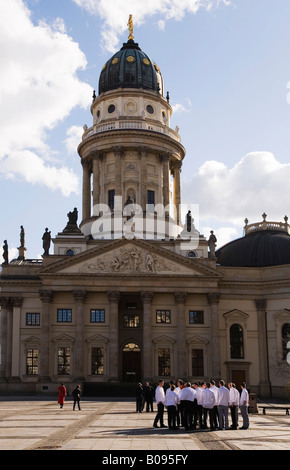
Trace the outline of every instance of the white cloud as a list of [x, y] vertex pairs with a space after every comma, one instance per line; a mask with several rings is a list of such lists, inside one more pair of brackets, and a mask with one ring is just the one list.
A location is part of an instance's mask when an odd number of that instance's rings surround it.
[[251, 223], [262, 221], [262, 214], [265, 210], [268, 220], [282, 222], [285, 215], [290, 215], [289, 195], [287, 189], [290, 177], [290, 164], [280, 163], [271, 152], [259, 151], [247, 154], [236, 164], [232, 168], [228, 168], [225, 164], [217, 161], [206, 161], [191, 178], [184, 177], [182, 188], [182, 202], [189, 204], [199, 204], [199, 211], [200, 227], [207, 227], [214, 231], [223, 229], [222, 237], [230, 239], [235, 238], [235, 229], [240, 237], [245, 218]]
[[[0, 45], [1, 51], [0, 74], [0, 126], [1, 130], [0, 167], [0, 176], [4, 169], [9, 170], [10, 177], [14, 174], [31, 182], [32, 175], [24, 167], [22, 161], [33, 163], [36, 167], [32, 174], [38, 174], [38, 182], [54, 188], [61, 187], [63, 192], [69, 195], [77, 185], [68, 183], [67, 172], [74, 178], [73, 173], [64, 168], [49, 167], [43, 162], [54, 152], [46, 143], [48, 134], [53, 128], [69, 115], [72, 109], [78, 106], [85, 107], [89, 106], [91, 87], [77, 78], [77, 71], [86, 68], [86, 59], [79, 47], [65, 32], [65, 26], [62, 19], [56, 18], [51, 26], [42, 21], [35, 27], [30, 18], [30, 12], [22, 0], [0, 0]], [[54, 176], [55, 171], [64, 177], [63, 184], [58, 184]], [[20, 158], [14, 168], [12, 162], [16, 163], [15, 158], [16, 154]], [[48, 174], [53, 180], [52, 184], [49, 180]]]
[[66, 133], [67, 137], [64, 142], [65, 142], [66, 147], [69, 154], [74, 154], [76, 151], [78, 146], [81, 141], [84, 130], [82, 126], [76, 126], [74, 125], [69, 128]]
[[120, 35], [126, 30], [129, 13], [133, 15], [134, 23], [137, 27], [150, 17], [157, 15], [162, 15], [161, 19], [156, 20], [160, 29], [164, 30], [166, 21], [173, 19], [180, 21], [187, 13], [195, 14], [201, 8], [209, 9], [222, 3], [228, 6], [229, 0], [148, 0], [144, 3], [139, 0], [128, 0], [125, 2], [121, 0], [72, 0], [79, 6], [85, 9], [91, 14], [98, 15], [105, 22], [101, 33], [104, 43], [104, 48], [113, 53], [117, 48]]
[[189, 98], [186, 99], [186, 104], [184, 105], [180, 103], [173, 104], [172, 106], [173, 112], [175, 115], [179, 113], [189, 112], [191, 109], [191, 102]]

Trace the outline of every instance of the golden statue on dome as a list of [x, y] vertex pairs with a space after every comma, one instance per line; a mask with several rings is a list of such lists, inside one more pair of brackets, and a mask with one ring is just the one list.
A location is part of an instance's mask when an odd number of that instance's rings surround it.
[[129, 40], [133, 40], [134, 42], [133, 29], [133, 23], [132, 14], [130, 14], [129, 17], [128, 24], [127, 24], [129, 31], [128, 41]]

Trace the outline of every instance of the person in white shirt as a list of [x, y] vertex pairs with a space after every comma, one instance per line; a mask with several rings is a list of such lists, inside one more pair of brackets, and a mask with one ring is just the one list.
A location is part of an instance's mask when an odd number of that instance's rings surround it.
[[219, 383], [218, 394], [218, 404], [219, 426], [219, 430], [221, 430], [225, 427], [226, 430], [229, 429], [228, 416], [228, 409], [230, 401], [230, 398], [229, 391], [225, 386], [224, 387], [225, 383], [222, 379]]
[[218, 410], [217, 406], [218, 402], [218, 388], [215, 384], [215, 382], [213, 379], [210, 381], [211, 389], [215, 395], [215, 404], [213, 410], [213, 416], [214, 428], [217, 429], [218, 427]]
[[248, 429], [249, 427], [249, 419], [248, 412], [249, 400], [249, 396], [248, 391], [247, 391], [245, 382], [244, 381], [241, 385], [241, 388], [242, 392], [240, 398], [240, 409], [243, 420], [243, 426], [239, 429]]
[[201, 383], [194, 383], [194, 385], [193, 385], [196, 392], [197, 406], [197, 416], [195, 420], [195, 425], [197, 424], [197, 420], [198, 418], [200, 430], [201, 429], [203, 428], [203, 423], [202, 419], [203, 415], [202, 402], [202, 394], [204, 389], [203, 386], [203, 382]]
[[191, 387], [191, 383], [187, 381], [186, 386], [182, 390], [179, 397], [181, 402], [184, 415], [184, 423], [185, 429], [192, 429], [193, 423], [194, 399], [195, 401], [196, 395], [195, 390]]
[[231, 429], [237, 429], [238, 425], [238, 411], [239, 407], [240, 395], [238, 391], [233, 383], [229, 382], [228, 385], [229, 390], [230, 394], [230, 409], [232, 421]]
[[210, 428], [211, 430], [215, 430], [213, 416], [213, 411], [215, 404], [216, 400], [215, 395], [213, 391], [210, 387], [211, 387], [210, 383], [208, 382], [202, 394], [203, 418], [204, 422], [203, 420], [204, 428], [206, 429], [208, 428], [207, 423], [207, 418], [209, 413]]
[[[184, 419], [182, 407], [180, 402], [179, 401], [177, 412], [177, 426], [184, 426]], [[180, 394], [183, 388], [184, 388], [184, 384], [182, 379], [177, 379], [177, 386], [175, 390], [178, 394], [180, 397]]]
[[166, 391], [165, 406], [167, 407], [168, 419], [168, 425], [169, 429], [173, 429], [175, 430], [179, 429], [177, 426], [176, 422], [177, 412], [177, 408], [178, 404], [180, 401], [178, 393], [176, 391], [175, 385], [171, 385], [171, 387]]
[[164, 387], [164, 382], [163, 380], [159, 380], [159, 384], [156, 389], [155, 393], [155, 397], [157, 408], [157, 413], [154, 420], [153, 427], [157, 428], [158, 426], [157, 424], [159, 420], [160, 422], [160, 427], [167, 427], [164, 423], [164, 413], [165, 399], [165, 395], [163, 385]]

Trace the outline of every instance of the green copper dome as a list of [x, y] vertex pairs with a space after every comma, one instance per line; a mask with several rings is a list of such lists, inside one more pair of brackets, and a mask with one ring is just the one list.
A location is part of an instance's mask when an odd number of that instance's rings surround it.
[[102, 70], [99, 80], [99, 94], [112, 90], [120, 88], [133, 88], [149, 90], [163, 94], [163, 87], [162, 76], [158, 67], [140, 48], [138, 44], [131, 39], [129, 39], [127, 43], [124, 43], [122, 48], [107, 61]]

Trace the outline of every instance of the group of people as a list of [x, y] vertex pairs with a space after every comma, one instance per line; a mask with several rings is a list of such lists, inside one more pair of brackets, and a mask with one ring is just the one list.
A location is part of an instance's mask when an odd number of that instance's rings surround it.
[[[67, 394], [67, 391], [65, 386], [62, 382], [58, 388], [57, 387], [58, 393], [58, 403], [60, 406], [60, 408], [63, 408]], [[80, 406], [80, 402], [81, 390], [80, 385], [77, 385], [73, 391], [72, 393], [73, 401], [73, 409], [74, 411], [77, 404], [79, 410], [81, 410]]]
[[[165, 393], [164, 386], [164, 381], [160, 379], [155, 391], [155, 400], [157, 407], [157, 413], [154, 420], [153, 427], [158, 428], [158, 422], [161, 428], [167, 427], [164, 423], [164, 412], [167, 408], [168, 424], [169, 429], [177, 430], [181, 427], [194, 430], [198, 428], [214, 430], [233, 429], [238, 429], [239, 410], [240, 410], [243, 423], [239, 429], [248, 429], [249, 425], [248, 407], [249, 405], [249, 395], [245, 383], [241, 383], [241, 394], [233, 383], [229, 382], [227, 388], [224, 381], [220, 380], [217, 387], [215, 381], [194, 383], [184, 382], [180, 379], [171, 382]], [[138, 384], [136, 392], [136, 411], [141, 412], [146, 403], [146, 411], [153, 410], [153, 389], [148, 382], [143, 389], [141, 382]], [[231, 426], [229, 422], [229, 410], [231, 417]]]

